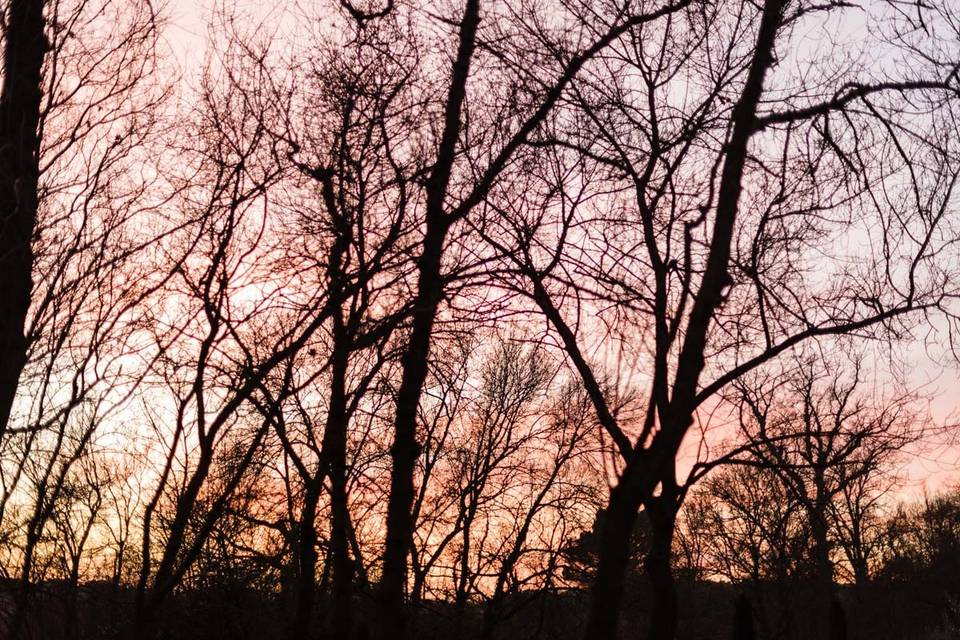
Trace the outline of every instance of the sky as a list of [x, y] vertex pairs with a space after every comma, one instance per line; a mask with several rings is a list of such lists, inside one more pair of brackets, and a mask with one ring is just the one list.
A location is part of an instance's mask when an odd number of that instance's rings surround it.
[[[960, 423], [960, 367], [948, 351], [942, 335], [926, 344], [920, 339], [905, 349], [908, 363], [908, 378], [911, 385], [922, 390], [924, 395], [930, 398], [930, 416], [936, 425]], [[170, 0], [165, 40], [176, 61], [187, 87], [192, 86], [203, 64], [207, 50], [209, 20], [215, 4], [215, 0]], [[917, 498], [960, 481], [960, 444], [940, 442], [927, 444], [922, 451], [918, 451], [904, 467], [904, 483], [898, 494], [906, 499]], [[278, 5], [268, 0], [260, 2], [244, 0], [230, 4], [234, 9], [268, 21], [270, 13], [280, 11]], [[850, 23], [850, 32], [838, 35], [857, 38], [856, 34], [864, 29], [864, 23]], [[182, 95], [189, 96], [188, 88]]]

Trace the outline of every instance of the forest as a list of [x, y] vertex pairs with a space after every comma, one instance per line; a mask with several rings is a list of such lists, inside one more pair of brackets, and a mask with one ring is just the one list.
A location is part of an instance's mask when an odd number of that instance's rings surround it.
[[624, 640], [944, 640], [960, 637], [960, 4], [953, 0], [210, 0], [2, 0], [0, 84], [0, 638], [14, 640]]

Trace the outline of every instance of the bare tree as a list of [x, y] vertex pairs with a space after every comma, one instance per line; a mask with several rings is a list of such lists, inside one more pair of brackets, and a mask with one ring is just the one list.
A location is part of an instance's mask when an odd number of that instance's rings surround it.
[[[886, 398], [863, 392], [863, 361], [856, 357], [847, 369], [834, 360], [831, 371], [825, 373], [816, 359], [799, 359], [794, 376], [781, 374], [774, 380], [764, 377], [754, 384], [742, 379], [737, 385], [743, 392], [744, 410], [741, 421], [756, 461], [772, 469], [783, 485], [804, 511], [810, 530], [817, 596], [817, 618], [824, 626], [817, 631], [820, 637], [827, 637], [835, 577], [833, 545], [838, 524], [845, 534], [861, 530], [864, 523], [857, 506], [843, 519], [839, 518], [847, 499], [861, 493], [866, 480], [877, 481], [883, 470], [892, 468], [907, 447], [923, 437], [925, 424], [916, 414], [914, 398], [908, 394]], [[854, 561], [854, 571], [861, 574], [865, 571], [862, 547], [847, 545]]]
[[[290, 638], [366, 635], [403, 638], [439, 625], [452, 637], [581, 633], [603, 640], [617, 636], [626, 571], [652, 586], [648, 635], [654, 640], [676, 637], [685, 587], [676, 570], [750, 585], [765, 635], [803, 632], [789, 614], [796, 592], [818, 594], [816, 640], [827, 637], [836, 578], [867, 584], [896, 544], [881, 515], [903, 451], [930, 432], [910, 394], [879, 369], [925, 328], [951, 348], [957, 325], [956, 211], [960, 18], [947, 0], [909, 7], [886, 0], [865, 8], [834, 0], [572, 0], [428, 3], [363, 0], [273, 7], [214, 5], [205, 63], [192, 88], [166, 62], [161, 17], [148, 0], [10, 0], [5, 6], [3, 85], [0, 89], [0, 258], [4, 310], [0, 332], [0, 573], [10, 584], [5, 632], [24, 637], [44, 626], [36, 605], [61, 594], [68, 638], [79, 639], [86, 621], [84, 582], [109, 577], [112, 627], [146, 639], [177, 629], [168, 602], [209, 603], [233, 589], [252, 595]], [[584, 630], [563, 618], [586, 574], [593, 583]], [[595, 546], [596, 566], [581, 574], [565, 570], [578, 538]], [[848, 30], [852, 16], [866, 25], [856, 37]], [[134, 603], [127, 621], [123, 604], [128, 586]], [[872, 356], [842, 361], [843, 350]]]
[[[448, 234], [455, 225], [463, 221], [487, 198], [498, 179], [517, 153], [543, 123], [585, 64], [630, 29], [674, 13], [688, 3], [683, 1], [637, 12], [628, 6], [615, 10], [613, 23], [601, 23], [596, 32], [589, 27], [572, 50], [544, 63], [543, 73], [552, 79], [533, 88], [525, 106], [511, 100], [504, 107], [498, 121], [518, 123], [506, 131], [497, 131], [497, 138], [504, 140], [492, 150], [483, 152], [486, 162], [474, 171], [475, 176], [465, 184], [451, 181], [456, 174], [461, 138], [465, 133], [465, 120], [470, 70], [478, 51], [485, 50], [487, 44], [480, 36], [481, 7], [479, 0], [468, 0], [459, 20], [449, 86], [442, 108], [439, 136], [425, 182], [424, 207], [425, 230], [417, 262], [416, 289], [412, 304], [412, 320], [407, 344], [401, 360], [402, 371], [396, 401], [395, 438], [391, 449], [392, 469], [383, 570], [378, 599], [379, 605], [377, 637], [383, 639], [405, 634], [404, 598], [410, 535], [414, 525], [410, 514], [415, 492], [413, 485], [415, 466], [420, 450], [416, 435], [417, 406], [427, 374], [432, 331], [443, 297], [443, 257]], [[506, 70], [512, 70], [509, 54], [495, 53], [494, 57], [507, 61]], [[452, 186], [460, 193], [451, 193]]]
[[[586, 638], [611, 638], [615, 636], [631, 533], [640, 505], [669, 513], [676, 508], [675, 460], [696, 416], [721, 402], [717, 394], [740, 377], [807, 341], [838, 335], [898, 339], [909, 334], [911, 323], [941, 312], [953, 323], [949, 305], [955, 294], [949, 261], [940, 258], [954, 249], [950, 218], [954, 184], [952, 122], [957, 90], [954, 57], [909, 36], [916, 23], [892, 7], [878, 17], [878, 46], [913, 62], [898, 67], [906, 74], [875, 78], [867, 66], [840, 69], [812, 80], [789, 71], [791, 34], [814, 20], [842, 20], [847, 5], [771, 0], [759, 6], [736, 2], [698, 6], [662, 22], [644, 26], [604, 55], [607, 67], [572, 84], [570, 109], [530, 142], [539, 149], [554, 149], [552, 170], [526, 174], [524, 194], [511, 201], [490, 199], [503, 221], [481, 231], [515, 272], [504, 285], [527, 297], [548, 322], [589, 393], [602, 426], [621, 457], [613, 484]], [[624, 342], [645, 375], [645, 414], [637, 420], [618, 413], [600, 381], [604, 362], [592, 362], [591, 351], [603, 340]], [[849, 252], [835, 238], [851, 232], [852, 225], [877, 248], [866, 253]], [[955, 37], [948, 7], [929, 7], [946, 38]], [[903, 96], [923, 105], [914, 116], [903, 112]], [[817, 278], [815, 265], [832, 260], [838, 267]], [[907, 178], [893, 196], [893, 176]], [[603, 323], [588, 323], [588, 314], [599, 314]], [[877, 156], [862, 150], [868, 139]], [[677, 87], [698, 88], [678, 96]], [[659, 632], [670, 638], [670, 623]], [[865, 211], [875, 223], [863, 224]]]
[[[3, 144], [4, 152], [19, 154], [19, 164], [2, 173], [15, 181], [17, 208], [4, 225], [4, 243], [25, 240], [26, 246], [5, 245], [4, 260], [13, 260], [4, 275], [4, 291], [14, 303], [4, 308], [4, 373], [3, 408], [0, 522], [19, 531], [13, 539], [18, 587], [15, 606], [7, 631], [14, 636], [24, 633], [31, 585], [46, 576], [36, 560], [47, 552], [45, 540], [59, 525], [66, 541], [73, 540], [67, 564], [67, 613], [74, 611], [80, 557], [94, 524], [88, 519], [80, 521], [78, 536], [68, 535], [62, 513], [85, 491], [77, 486], [78, 476], [95, 444], [97, 428], [126, 404], [142, 373], [124, 371], [120, 360], [133, 354], [134, 311], [155, 288], [157, 280], [138, 278], [148, 260], [146, 248], [156, 229], [147, 224], [135, 230], [132, 221], [146, 222], [155, 199], [145, 196], [153, 185], [133, 151], [145, 148], [156, 132], [157, 113], [167, 93], [163, 84], [155, 82], [157, 17], [146, 3], [11, 3], [5, 43], [19, 67], [4, 80], [23, 92], [32, 63], [42, 64], [43, 87], [36, 87], [37, 108], [34, 116], [23, 112], [3, 119], [18, 118], [17, 140]], [[93, 34], [112, 18], [129, 28], [111, 37]], [[20, 505], [16, 518], [10, 518], [10, 505]], [[6, 350], [16, 342], [20, 356]], [[21, 392], [22, 402], [13, 402], [18, 387]], [[27, 60], [31, 49], [40, 58]], [[27, 305], [18, 317], [20, 300]]]
[[710, 574], [735, 583], [744, 583], [749, 586], [761, 637], [782, 638], [798, 637], [794, 616], [802, 609], [794, 604], [802, 599], [797, 583], [806, 577], [809, 553], [809, 525], [802, 506], [779, 481], [774, 472], [761, 466], [748, 466], [728, 467], [707, 478], [694, 499], [685, 504], [684, 515], [695, 509], [697, 518], [687, 522], [685, 536], [704, 538], [706, 549], [705, 568]]

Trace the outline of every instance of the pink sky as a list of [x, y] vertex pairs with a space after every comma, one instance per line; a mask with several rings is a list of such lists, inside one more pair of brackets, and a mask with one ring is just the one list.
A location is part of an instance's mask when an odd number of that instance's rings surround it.
[[[919, 340], [908, 355], [913, 367], [910, 382], [931, 397], [930, 414], [937, 425], [960, 423], [960, 367], [956, 363], [943, 365], [954, 361], [945, 344], [940, 348], [925, 346]], [[202, 66], [206, 52], [208, 24], [216, 0], [171, 0], [167, 10], [168, 21], [166, 40], [188, 87], [194, 84], [197, 72]], [[898, 494], [907, 499], [919, 498], [925, 492], [932, 492], [956, 482], [960, 475], [960, 443], [956, 447], [932, 443], [922, 452], [915, 455], [905, 469], [906, 484]], [[230, 3], [231, 9], [264, 19], [274, 12], [282, 12], [282, 8], [271, 2], [255, 2], [251, 0]], [[864, 25], [850, 25], [854, 32]], [[189, 89], [184, 95], [189, 96]]]

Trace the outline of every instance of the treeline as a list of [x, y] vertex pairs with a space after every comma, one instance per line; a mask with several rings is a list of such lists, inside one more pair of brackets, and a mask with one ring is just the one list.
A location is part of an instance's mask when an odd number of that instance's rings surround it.
[[[403, 0], [211, 5], [202, 39], [166, 21], [179, 10], [144, 0], [6, 0], [4, 8], [0, 143], [0, 620], [6, 638], [235, 637], [335, 638], [716, 637], [716, 633], [837, 640], [847, 634], [949, 634], [954, 613], [949, 517], [955, 496], [893, 512], [909, 460], [950, 440], [951, 425], [930, 417], [930, 390], [909, 373], [921, 349], [939, 368], [953, 365], [960, 289], [956, 186], [960, 170], [960, 16], [953, 1], [852, 3], [827, 0], [519, 0], [424, 3]], [[714, 612], [700, 628], [692, 609]]]
[[[809, 521], [772, 472], [743, 468], [727, 470], [704, 485], [683, 509], [674, 547], [673, 570], [680, 596], [678, 638], [742, 637], [745, 625], [754, 638], [804, 638], [813, 632], [817, 578], [817, 551], [811, 538]], [[960, 630], [957, 601], [960, 590], [957, 568], [960, 559], [960, 494], [953, 489], [884, 509], [875, 508], [863, 519], [863, 541], [853, 546], [843, 532], [846, 526], [840, 519], [831, 521], [831, 555], [834, 571], [833, 603], [830, 620], [833, 636], [853, 638], [951, 638]], [[630, 589], [625, 613], [634, 625], [643, 625], [651, 615], [650, 584], [644, 565], [653, 538], [649, 519], [643, 513], [634, 534]], [[597, 530], [604, 518], [601, 512], [592, 528], [565, 547], [563, 576], [571, 586], [588, 586], [596, 559]], [[870, 556], [867, 571], [857, 574], [848, 558], [860, 554]], [[748, 613], [748, 623], [735, 630], [742, 606]]]

